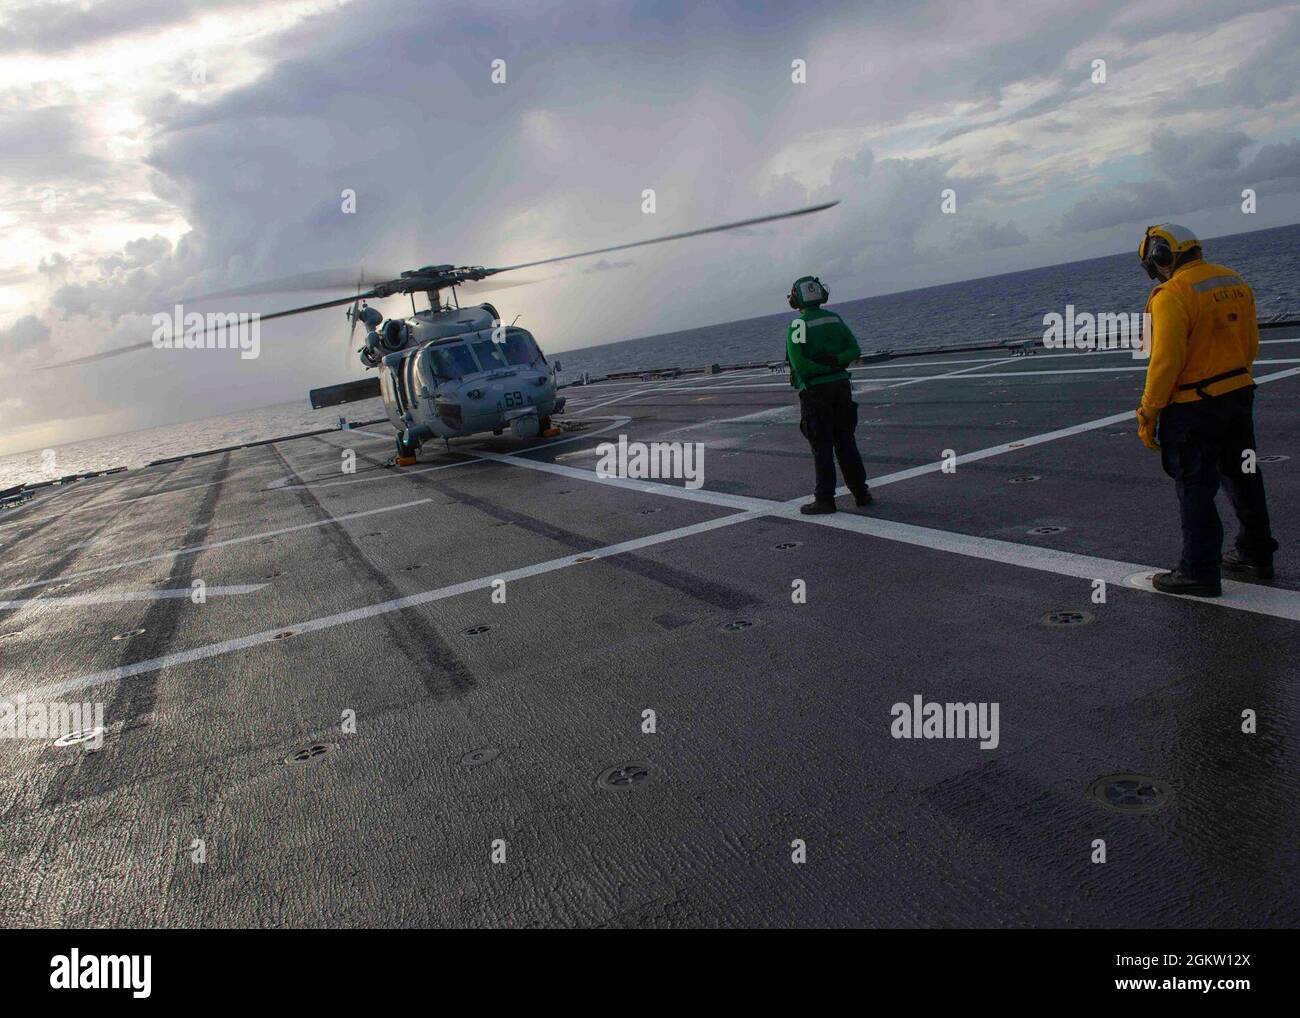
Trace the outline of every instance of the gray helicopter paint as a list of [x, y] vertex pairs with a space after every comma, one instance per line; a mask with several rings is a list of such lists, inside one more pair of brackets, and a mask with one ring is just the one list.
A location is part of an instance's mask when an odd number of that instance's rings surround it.
[[[518, 438], [536, 437], [557, 406], [555, 366], [546, 360], [531, 333], [515, 326], [503, 326], [490, 304], [475, 307], [421, 312], [401, 323], [404, 348], [384, 354], [379, 365], [382, 398], [388, 418], [401, 438], [417, 447], [427, 441], [509, 429]], [[485, 366], [475, 344], [494, 343], [503, 349], [511, 341], [530, 343], [538, 355], [532, 364]], [[466, 348], [478, 369], [453, 379], [438, 374], [433, 364], [433, 348], [446, 349]], [[366, 350], [381, 349], [388, 323], [368, 335]]]

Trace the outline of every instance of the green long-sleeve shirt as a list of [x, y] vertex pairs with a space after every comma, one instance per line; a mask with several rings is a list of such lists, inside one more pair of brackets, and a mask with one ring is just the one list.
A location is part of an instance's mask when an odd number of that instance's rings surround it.
[[[786, 341], [786, 358], [790, 368], [790, 384], [801, 391], [810, 386], [849, 378], [846, 367], [861, 355], [861, 349], [852, 332], [837, 314], [824, 308], [805, 309], [788, 326]], [[813, 358], [822, 354], [832, 354], [836, 360], [836, 366], [817, 363]]]

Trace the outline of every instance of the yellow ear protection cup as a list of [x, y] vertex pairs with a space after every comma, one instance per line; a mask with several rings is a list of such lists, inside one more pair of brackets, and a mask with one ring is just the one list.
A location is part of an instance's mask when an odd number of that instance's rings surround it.
[[1138, 254], [1144, 269], [1150, 278], [1154, 280], [1160, 278], [1158, 268], [1168, 268], [1173, 262], [1173, 252], [1167, 238], [1160, 235], [1158, 226], [1148, 227], [1139, 246]]

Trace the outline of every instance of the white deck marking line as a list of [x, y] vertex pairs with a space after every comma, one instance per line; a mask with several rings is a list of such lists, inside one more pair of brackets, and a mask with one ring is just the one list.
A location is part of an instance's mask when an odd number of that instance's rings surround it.
[[[996, 356], [954, 359], [930, 360], [917, 360], [918, 355], [910, 355], [903, 351], [897, 351], [889, 361], [855, 366], [847, 370], [854, 371], [880, 370], [900, 367], [904, 368], [941, 367], [950, 365], [983, 363], [989, 364], [1004, 360], [1006, 356]], [[1064, 352], [1042, 352], [1039, 347], [1040, 352], [1024, 357], [1013, 357], [1009, 359], [1019, 361], [1032, 357], [1036, 360], [1070, 357], [1074, 358], [1104, 356], [1120, 354], [1131, 356], [1132, 350], [1108, 350]]]
[[279, 479], [266, 487], [264, 491], [292, 491], [305, 488], [320, 488], [342, 486], [405, 477], [458, 467], [466, 466], [485, 461], [477, 457], [449, 463], [429, 466], [416, 469], [402, 468], [401, 472], [391, 469], [382, 474], [368, 475], [361, 477], [330, 481], [322, 480], [310, 480], [297, 484], [288, 484], [289, 477]]
[[[1055, 351], [1047, 353], [1048, 348], [1034, 347], [1036, 353], [1022, 357], [1005, 358], [997, 356], [974, 358], [932, 360], [918, 360], [922, 355], [899, 350], [888, 362], [854, 366], [847, 369], [851, 372], [867, 372], [903, 368], [941, 368], [949, 365], [982, 363], [991, 364], [1006, 360], [1025, 361], [1030, 355], [1040, 361], [1045, 359], [1114, 356], [1132, 357], [1132, 350]], [[587, 386], [575, 388], [590, 390], [644, 384], [633, 380], [594, 382]], [[752, 377], [771, 372], [755, 369], [734, 375], [728, 373], [723, 384], [741, 376]], [[1260, 345], [1300, 342], [1300, 336], [1284, 338], [1262, 339]], [[704, 376], [698, 379], [681, 379], [683, 387], [693, 381], [708, 382], [718, 376]], [[598, 392], [588, 397], [571, 395], [569, 400], [598, 399], [606, 392]], [[752, 387], [782, 387], [784, 383], [770, 383], [769, 385]], [[913, 376], [904, 376], [894, 380], [910, 381]], [[678, 380], [659, 380], [661, 385]], [[632, 395], [625, 392], [620, 397]], [[924, 377], [940, 377], [933, 375]]]
[[[920, 354], [909, 354], [906, 350], [892, 351], [893, 355], [888, 362], [854, 366], [847, 370], [854, 371], [884, 370], [893, 367], [907, 367], [940, 366], [971, 363], [990, 363], [1003, 359], [996, 356], [977, 358], [934, 360], [923, 360], [912, 364]], [[1132, 357], [1132, 349], [1085, 350], [1045, 352], [1056, 348], [1031, 347], [1036, 353], [1025, 355], [1039, 360], [1072, 357], [1090, 357], [1123, 355]], [[1261, 345], [1300, 342], [1300, 336], [1287, 338], [1275, 339], [1261, 339]], [[1024, 358], [1012, 358], [1018, 360]]]
[[[14, 508], [12, 512], [27, 511], [21, 518], [0, 523], [0, 530], [28, 524], [57, 519], [94, 508], [100, 507], [85, 504], [104, 491], [92, 491], [87, 498], [75, 504], [73, 508], [47, 516], [30, 513], [31, 510], [61, 496], [69, 496], [71, 490], [65, 490], [60, 486], [52, 492], [32, 499]], [[106, 508], [116, 504], [133, 501], [133, 498], [113, 503], [103, 503], [102, 506]], [[79, 493], [87, 494], [85, 488]], [[168, 492], [157, 492], [162, 495]]]
[[[630, 381], [629, 384], [636, 384], [643, 387], [632, 391], [620, 393], [600, 402], [586, 404], [576, 409], [570, 409], [566, 402], [565, 416], [570, 416], [591, 411], [627, 399], [653, 391], [673, 383], [683, 384], [677, 379], [658, 379], [647, 382], [643, 380]], [[595, 398], [599, 399], [602, 394], [597, 393]]]
[[[632, 389], [631, 383], [621, 383], [617, 386], [593, 383], [589, 385], [568, 388], [562, 393], [566, 399], [566, 407], [591, 403], [611, 395], [625, 394]], [[645, 384], [638, 381], [635, 385], [639, 386]]]
[[[418, 468], [401, 468], [387, 471], [382, 474], [371, 474], [361, 477], [330, 481], [306, 481], [300, 484], [292, 485], [285, 483], [289, 478], [284, 478], [271, 482], [265, 490], [290, 491], [305, 487], [317, 488], [332, 487], [414, 476], [426, 473], [485, 462], [484, 458], [466, 451], [465, 455], [474, 457], [450, 463]], [[584, 431], [565, 438], [556, 439], [507, 454], [498, 454], [515, 457], [534, 452], [554, 446], [575, 442], [591, 436], [601, 434], [631, 421], [630, 417], [615, 415], [610, 417], [598, 417], [593, 420], [608, 420], [612, 423], [599, 428]]]
[[604, 401], [581, 407], [573, 411], [569, 411], [566, 405], [565, 416], [572, 416], [584, 413], [610, 405], [637, 396], [654, 391], [656, 387], [652, 386], [651, 387], [638, 390], [620, 395]]
[[[699, 386], [688, 388], [663, 389], [658, 391], [665, 393], [716, 392], [760, 390], [789, 390], [793, 388], [788, 381], [777, 382], [741, 384], [725, 386], [721, 385]], [[897, 376], [850, 379], [855, 384], [872, 384], [880, 382], [924, 380], [940, 377], [934, 374], [924, 376]]]
[[[54, 597], [39, 597], [16, 600], [0, 600], [0, 610], [10, 610], [35, 606], [54, 606], [59, 607], [189, 598], [195, 594], [193, 587], [179, 588], [117, 591]], [[204, 597], [234, 596], [256, 592], [268, 585], [263, 583], [248, 585], [209, 586], [204, 589]]]
[[[0, 524], [0, 527], [18, 526], [25, 523], [47, 521], [85, 512], [130, 504], [167, 495], [209, 487], [242, 479], [239, 472], [221, 480], [158, 491], [109, 502], [82, 504], [62, 512], [51, 515], [37, 516], [27, 516], [20, 520], [16, 520]], [[21, 508], [30, 508], [60, 493], [53, 493], [45, 498], [33, 503], [29, 503]], [[259, 472], [262, 468], [257, 468], [254, 472]]]
[[618, 477], [598, 477], [594, 471], [545, 461], [525, 460], [511, 455], [481, 452], [482, 459], [519, 466], [537, 471], [641, 493], [653, 494], [739, 510], [768, 511], [782, 503], [769, 500], [702, 489], [691, 489], [672, 485]]
[[[894, 350], [889, 362], [861, 365], [847, 369], [853, 371], [879, 370], [891, 367], [915, 367], [973, 363], [991, 363], [1004, 359], [998, 356], [959, 359], [928, 360], [915, 361], [919, 355]], [[1129, 349], [1083, 350], [1059, 350], [1055, 348], [1033, 347], [1034, 353], [1011, 359], [1026, 360], [1030, 357], [1037, 361], [1047, 359], [1096, 357], [1125, 355], [1132, 358], [1133, 351]], [[1300, 335], [1294, 338], [1261, 340], [1261, 345], [1292, 342], [1300, 342]]]
[[[691, 377], [663, 378], [648, 382], [640, 380], [612, 383], [596, 383], [578, 388], [582, 390], [590, 390], [607, 385], [642, 386], [644, 391], [669, 386], [690, 387], [695, 383], [710, 383], [719, 378], [724, 379], [724, 383], [771, 374], [768, 370], [764, 369], [743, 369], [718, 376], [707, 374]], [[628, 391], [565, 394], [570, 405], [576, 402], [584, 409], [593, 409], [587, 403], [598, 400], [607, 395], [612, 395], [620, 398], [633, 395]]]
[[287, 629], [297, 630], [297, 636], [338, 626], [488, 588], [499, 578], [507, 583], [551, 572], [596, 559], [602, 559], [685, 538], [756, 518], [764, 514], [743, 512], [587, 551], [575, 553], [520, 568], [504, 571], [388, 601], [309, 620], [288, 623], [254, 634], [46, 685], [26, 695], [39, 701], [77, 690], [269, 643]]
[[[1136, 365], [1117, 367], [1030, 370], [1011, 372], [990, 372], [982, 374], [973, 374], [966, 377], [975, 379], [984, 378], [1032, 377], [1042, 375], [1105, 373], [1144, 372], [1148, 369], [1146, 363]], [[1272, 358], [1255, 360], [1254, 365], [1268, 365], [1300, 363], [1300, 358]]]
[[[1133, 366], [1035, 370], [1031, 368], [1022, 371], [969, 373], [977, 371], [978, 367], [948, 373], [917, 376], [878, 376], [851, 379], [854, 385], [882, 383], [896, 383], [885, 387], [889, 388], [935, 380], [957, 378], [964, 381], [984, 379], [1015, 379], [1032, 378], [1040, 376], [1109, 373], [1146, 372], [1146, 363]], [[757, 383], [741, 385], [707, 387], [701, 386], [690, 389], [663, 389], [658, 391], [665, 392], [786, 389], [791, 387], [787, 383]], [[1271, 365], [1300, 363], [1300, 358], [1267, 358], [1254, 361], [1255, 365]], [[920, 365], [903, 365], [903, 367], [916, 367]]]
[[[666, 388], [657, 390], [663, 392], [697, 392], [742, 390], [750, 389], [790, 388], [788, 380], [784, 382], [740, 384], [716, 383], [712, 385], [703, 385], [675, 388]], [[873, 383], [884, 382], [892, 382], [896, 384], [887, 387], [897, 387], [927, 381], [959, 376], [978, 370], [987, 362], [982, 361], [973, 367], [963, 368], [950, 372], [920, 376], [906, 376], [894, 378], [882, 378], [876, 377], [860, 380]], [[1004, 358], [990, 363], [1007, 363], [1020, 358]]]
[[572, 416], [583, 413], [642, 395], [663, 392], [672, 393], [702, 391], [700, 392], [721, 391], [732, 388], [746, 388], [735, 383], [754, 377], [760, 377], [770, 372], [746, 372], [734, 379], [715, 382], [713, 376], [706, 376], [700, 379], [671, 379], [661, 380], [652, 386], [629, 392], [622, 392], [608, 399], [596, 403], [604, 394], [595, 394], [587, 400], [576, 397], [568, 397], [568, 402], [563, 412], [564, 416]]
[[[694, 490], [669, 484], [619, 478], [600, 478], [591, 470], [554, 463], [523, 459], [517, 456], [483, 452], [479, 455], [483, 459], [511, 464], [575, 479], [609, 485], [629, 490], [698, 502], [707, 502], [724, 507], [753, 510], [769, 507], [794, 504], [804, 500], [802, 496], [793, 503], [780, 503], [770, 500], [713, 491], [703, 488]], [[959, 455], [954, 459], [957, 464], [974, 462], [1119, 423], [1134, 420], [1134, 412], [1126, 411], [1048, 432], [1024, 437], [1005, 443]], [[868, 479], [870, 486], [881, 486], [939, 471], [944, 465], [943, 459]], [[1300, 374], [1300, 368], [1293, 368], [1256, 378], [1257, 385]], [[845, 495], [849, 489], [840, 486], [836, 495]]]
[[[547, 573], [591, 559], [599, 559], [692, 536], [766, 516], [776, 516], [1007, 564], [1084, 579], [1110, 579], [1128, 588], [1153, 592], [1142, 580], [1156, 568], [853, 515], [802, 516], [796, 508], [807, 496], [782, 502], [669, 486], [626, 481], [618, 485], [648, 492], [730, 507], [739, 504], [759, 506], [701, 523], [464, 582], [389, 601], [145, 661], [48, 685], [28, 693], [34, 699], [51, 699], [68, 692], [264, 644], [286, 628], [312, 632], [490, 587], [495, 578], [508, 581]], [[1194, 599], [1205, 605], [1300, 620], [1300, 592], [1224, 580], [1224, 598]], [[493, 460], [604, 484], [624, 480], [599, 478], [592, 472], [492, 453]], [[1300, 374], [1298, 367], [1255, 380], [1261, 383]], [[1047, 434], [1059, 437], [1088, 429], [1086, 424]], [[1115, 414], [1110, 420], [1129, 417]]]
[[[1123, 412], [1049, 432], [1014, 440], [1010, 442], [958, 455], [952, 461], [957, 465], [976, 461], [1082, 433], [1118, 423], [1135, 421], [1134, 412]], [[868, 479], [869, 486], [880, 486], [936, 472], [942, 469], [944, 461], [940, 460]], [[837, 490], [837, 495], [847, 494], [848, 488], [843, 486]]]
[[[778, 516], [945, 552], [1087, 580], [1103, 579], [1131, 589], [1144, 590], [1141, 578], [1157, 570], [1152, 567], [914, 526], [875, 518], [850, 515], [800, 516], [796, 500], [786, 503], [766, 503], [771, 508], [737, 513], [596, 549], [577, 553], [372, 605], [299, 622], [288, 623], [261, 632], [50, 684], [27, 693], [35, 700], [53, 699], [74, 691], [270, 643], [286, 629], [296, 630], [298, 636], [489, 588], [497, 578], [509, 582], [690, 537], [767, 516]], [[1197, 600], [1208, 605], [1300, 621], [1300, 592], [1225, 581], [1223, 598]]]
[[[1111, 415], [1053, 431], [955, 456], [955, 464], [968, 463], [1067, 437], [1119, 423], [1133, 423], [1136, 441], [1135, 410]], [[869, 486], [880, 486], [939, 471], [944, 464], [942, 460], [868, 479]], [[1300, 368], [1294, 368], [1255, 378], [1256, 384], [1261, 384], [1300, 374]], [[836, 492], [837, 497], [848, 494], [847, 486], [840, 486]]]
[[[483, 453], [482, 458], [578, 480], [605, 485], [631, 491], [749, 511], [779, 512], [806, 501], [807, 496], [784, 502], [710, 490], [706, 488], [691, 489], [671, 484], [615, 477], [598, 477], [593, 470], [542, 461], [527, 460], [501, 454]], [[1070, 427], [967, 453], [956, 458], [957, 464], [975, 461], [1058, 439], [1133, 418], [1131, 413], [1121, 413]], [[868, 479], [869, 486], [877, 487], [940, 470], [944, 461], [939, 460], [916, 467]], [[846, 494], [847, 488], [841, 488], [836, 494]]]
[[223, 548], [253, 541], [404, 509], [432, 502], [430, 497], [393, 505], [336, 516], [292, 526], [195, 546], [188, 546], [165, 552], [110, 564], [42, 580], [0, 588], [0, 593], [26, 589], [103, 573], [130, 566], [180, 557]]
[[[747, 414], [724, 418], [711, 418], [692, 424], [682, 426], [660, 434], [658, 441], [666, 440], [666, 436], [676, 435], [702, 429], [744, 425], [751, 426], [767, 426], [774, 423], [782, 423], [782, 418], [791, 418], [786, 423], [795, 423], [799, 417], [800, 409], [798, 405], [784, 402], [773, 407], [769, 407]], [[595, 455], [595, 450], [590, 450], [591, 455]]]
[[[1152, 567], [1052, 549], [915, 526], [871, 517], [837, 513], [813, 517], [800, 517], [806, 522], [859, 533], [929, 549], [1088, 580], [1101, 579], [1109, 583], [1156, 593], [1149, 583], [1150, 575], [1161, 570]], [[1300, 620], [1300, 592], [1224, 580], [1222, 597], [1196, 600], [1215, 607], [1234, 609], [1291, 620]]]
[[[945, 379], [966, 375], [983, 369], [983, 365], [976, 365], [940, 374], [927, 376], [896, 382], [886, 388], [893, 388], [916, 384], [922, 381]], [[1009, 358], [1011, 357], [991, 362], [995, 365], [1009, 363], [1020, 358]]]
[[591, 411], [644, 394], [662, 391], [692, 391], [697, 388], [703, 389], [705, 386], [694, 386], [692, 382], [710, 380], [716, 376], [708, 375], [698, 379], [686, 378], [659, 379], [641, 383], [645, 387], [631, 392], [622, 393], [604, 401], [586, 405], [570, 412], [566, 403], [565, 416], [570, 416]]
[[[956, 376], [961, 380], [979, 377], [1002, 377], [995, 374], [962, 376], [953, 374], [945, 374], [857, 377], [849, 379], [856, 391], [873, 391], [877, 389], [891, 387], [885, 383], [915, 384], [921, 382]], [[660, 390], [664, 392], [708, 392], [776, 390], [788, 390], [792, 388], [788, 382], [761, 383], [741, 385], [706, 387], [702, 386], [693, 389]], [[1034, 373], [1007, 373], [1007, 377]], [[863, 386], [874, 386], [875, 389], [863, 390]]]

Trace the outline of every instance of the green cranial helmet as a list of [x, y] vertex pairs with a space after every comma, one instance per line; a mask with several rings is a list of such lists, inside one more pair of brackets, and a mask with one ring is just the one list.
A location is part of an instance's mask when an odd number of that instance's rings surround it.
[[829, 297], [829, 293], [820, 280], [812, 276], [804, 276], [795, 281], [789, 295], [789, 302], [791, 307], [797, 309], [815, 308], [826, 302]]

